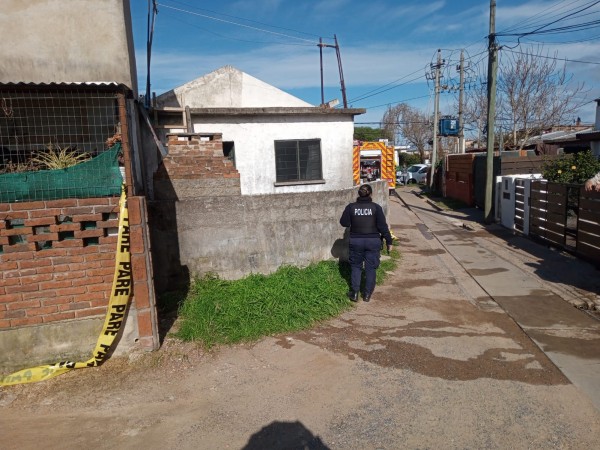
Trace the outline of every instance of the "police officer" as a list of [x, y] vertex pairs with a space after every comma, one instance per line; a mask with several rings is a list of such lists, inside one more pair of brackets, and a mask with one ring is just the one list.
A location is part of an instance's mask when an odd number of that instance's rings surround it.
[[357, 201], [347, 205], [340, 219], [340, 224], [345, 227], [350, 227], [349, 261], [351, 266], [351, 290], [347, 295], [354, 302], [358, 301], [358, 296], [360, 289], [363, 261], [366, 275], [365, 288], [363, 295], [363, 300], [368, 303], [375, 288], [376, 276], [376, 271], [380, 263], [381, 238], [385, 238], [388, 254], [391, 248], [392, 238], [383, 211], [380, 205], [372, 201], [372, 189], [370, 185], [364, 184], [359, 188]]

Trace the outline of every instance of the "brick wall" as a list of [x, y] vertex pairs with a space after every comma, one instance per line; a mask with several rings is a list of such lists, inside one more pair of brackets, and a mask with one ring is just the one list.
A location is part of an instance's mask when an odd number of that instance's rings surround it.
[[[92, 198], [0, 204], [0, 332], [4, 330], [105, 315], [113, 279], [118, 227], [119, 198]], [[145, 236], [146, 218], [144, 197], [128, 197], [130, 222], [132, 267], [134, 283], [132, 307], [136, 309], [139, 346], [156, 349], [157, 344], [153, 292], [151, 285], [149, 250]]]
[[168, 154], [163, 160], [154, 176], [155, 200], [176, 200], [191, 199], [206, 196], [214, 196], [241, 195], [240, 175], [234, 166], [233, 162], [224, 156], [223, 149], [222, 135], [218, 133], [186, 133], [168, 135]]

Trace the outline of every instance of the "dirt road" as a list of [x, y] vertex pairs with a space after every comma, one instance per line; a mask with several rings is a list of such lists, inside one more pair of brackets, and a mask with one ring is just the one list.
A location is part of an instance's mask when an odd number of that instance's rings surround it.
[[0, 426], [3, 449], [57, 448], [234, 449], [343, 449], [458, 448], [499, 449], [596, 448], [600, 437], [600, 415], [587, 397], [574, 387], [503, 310], [485, 296], [460, 269], [450, 266], [443, 252], [418, 230], [406, 211], [398, 210], [391, 222], [403, 252], [403, 260], [386, 285], [378, 289], [370, 303], [360, 303], [352, 310], [309, 331], [263, 339], [259, 343], [222, 348], [207, 354], [194, 345], [168, 339], [160, 352], [110, 360], [102, 367], [72, 372], [44, 383], [0, 389]]

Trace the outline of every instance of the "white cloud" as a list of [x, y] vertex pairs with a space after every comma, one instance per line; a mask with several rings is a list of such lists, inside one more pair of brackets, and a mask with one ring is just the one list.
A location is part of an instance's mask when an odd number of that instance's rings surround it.
[[[445, 0], [426, 2], [420, 1], [374, 0], [368, 4], [354, 0], [336, 0], [292, 1], [285, 0], [241, 1], [225, 6], [230, 14], [280, 26], [326, 36], [338, 35], [345, 79], [349, 99], [414, 73], [422, 78], [401, 88], [395, 88], [354, 106], [373, 105], [429, 94], [424, 78], [425, 70], [435, 58], [437, 48], [444, 48], [442, 57], [456, 61], [459, 49], [466, 47], [469, 53], [485, 73], [489, 9], [489, 2], [467, 1], [456, 3]], [[182, 34], [188, 32], [186, 39], [180, 42], [171, 41], [172, 23], [156, 35], [156, 46], [152, 58], [152, 73], [153, 91], [160, 93], [227, 65], [232, 65], [274, 86], [292, 93], [300, 92], [320, 98], [319, 52], [317, 47], [283, 46], [227, 40], [224, 36], [257, 41], [270, 41], [274, 37], [230, 26], [213, 25], [223, 36], [210, 36], [202, 26], [181, 28]], [[508, 0], [498, 4], [496, 29], [500, 31], [518, 24], [531, 24], [523, 21], [532, 17], [552, 19], [576, 6], [566, 2], [536, 0], [507, 6]], [[598, 61], [595, 42], [545, 47], [551, 54], [557, 48], [558, 58]], [[573, 73], [575, 81], [584, 81], [591, 90], [590, 99], [600, 96], [600, 92], [592, 92], [600, 81], [598, 66], [568, 62], [567, 70]], [[334, 49], [328, 48], [324, 50], [325, 87], [339, 95], [339, 73]], [[138, 55], [140, 86], [145, 85], [145, 50], [140, 50]], [[500, 44], [511, 45], [515, 38], [499, 37]], [[429, 99], [410, 103], [427, 108]], [[167, 18], [158, 18], [167, 26]], [[384, 108], [376, 114], [383, 115]], [[316, 100], [303, 98], [312, 103]]]

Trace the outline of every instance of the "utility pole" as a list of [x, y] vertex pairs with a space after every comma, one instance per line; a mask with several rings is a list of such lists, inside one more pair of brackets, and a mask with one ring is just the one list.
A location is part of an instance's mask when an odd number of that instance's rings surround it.
[[433, 186], [436, 162], [437, 162], [438, 132], [439, 108], [440, 80], [440, 69], [442, 65], [441, 54], [441, 50], [438, 49], [437, 64], [431, 68], [435, 68], [435, 86], [434, 93], [435, 91], [434, 111], [433, 138], [431, 168], [430, 184], [430, 188], [434, 187]]
[[458, 135], [458, 153], [465, 153], [464, 126], [463, 110], [464, 94], [464, 50], [461, 50], [459, 70], [460, 72], [459, 98], [458, 119], [459, 134]]
[[498, 47], [497, 49], [495, 30], [495, 20], [496, 0], [490, 0], [490, 19], [489, 26], [488, 65], [487, 98], [488, 102], [487, 115], [487, 155], [484, 212], [484, 217], [485, 223], [489, 224], [493, 222], [492, 207], [493, 179], [494, 140], [496, 88], [498, 61], [497, 57]]

